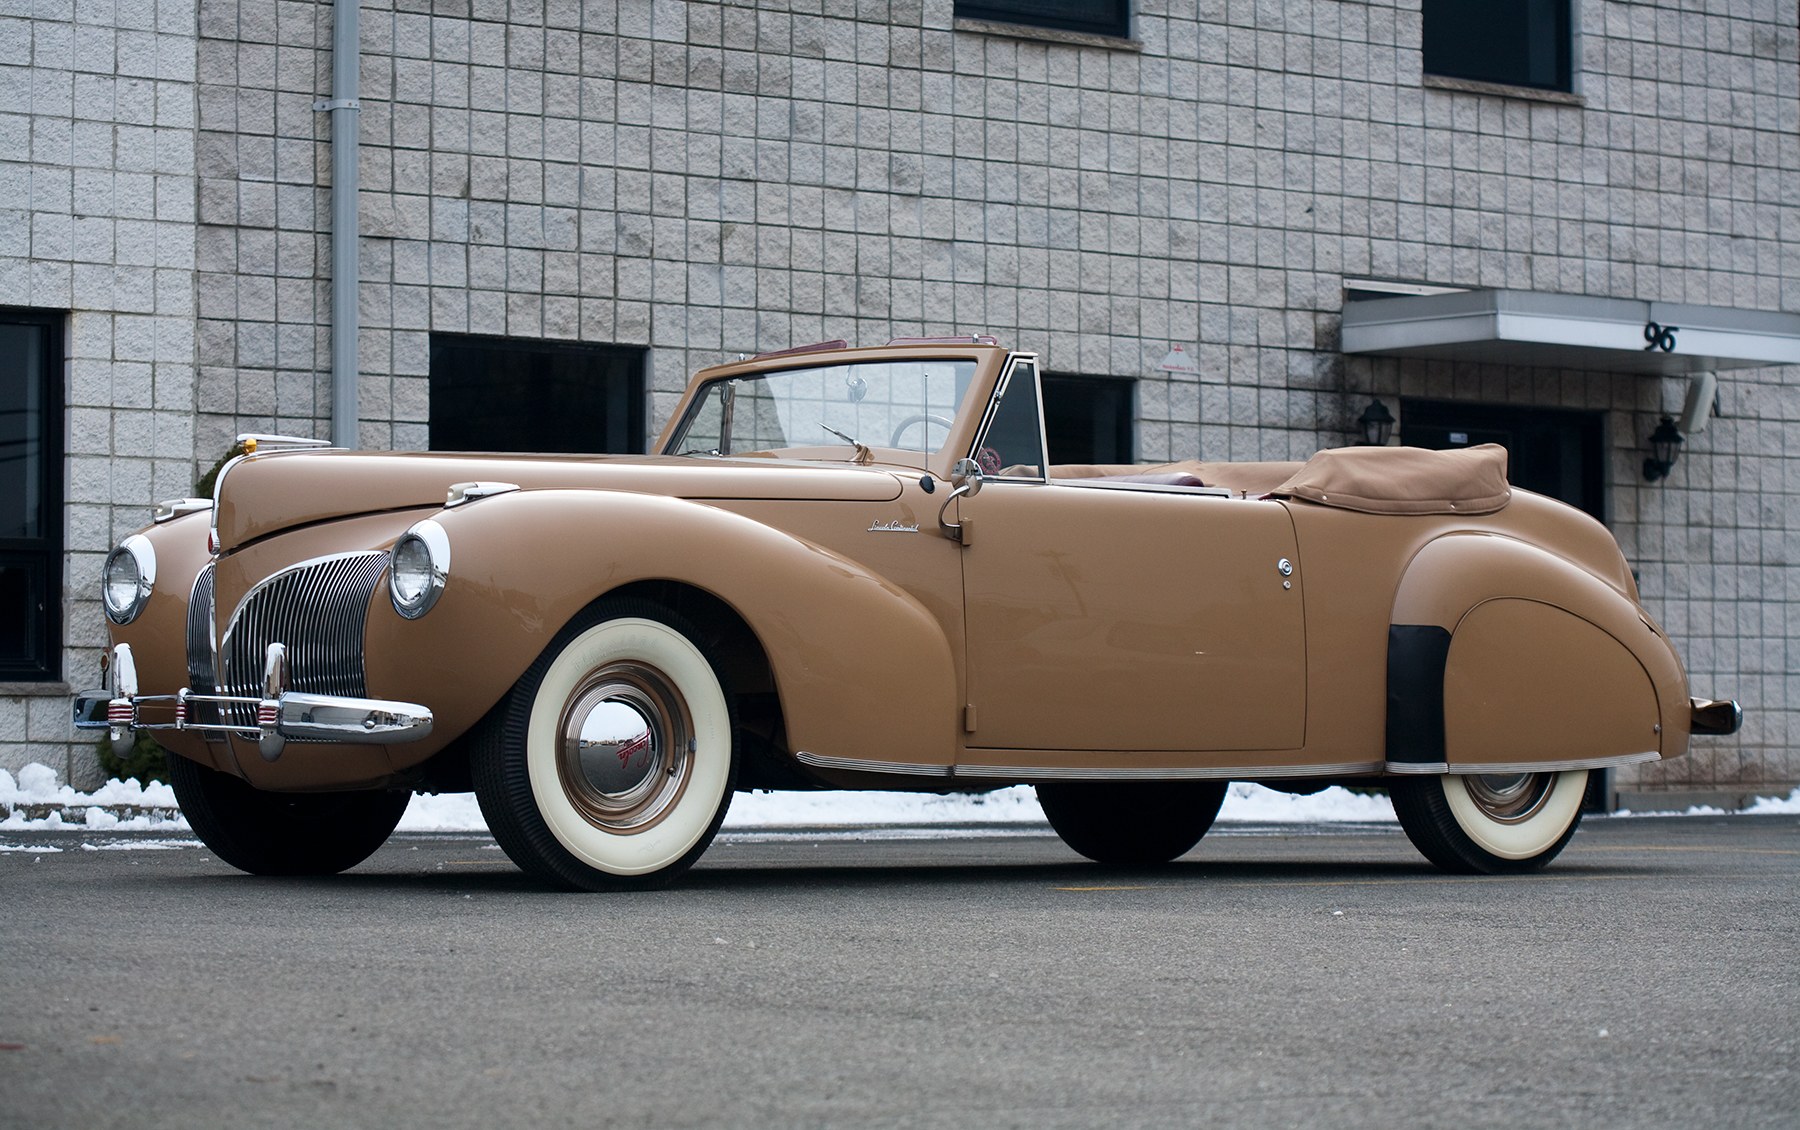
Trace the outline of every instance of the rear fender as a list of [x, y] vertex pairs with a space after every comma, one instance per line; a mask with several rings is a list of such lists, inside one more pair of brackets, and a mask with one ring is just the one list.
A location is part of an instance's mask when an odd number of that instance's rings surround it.
[[1631, 596], [1578, 565], [1539, 547], [1501, 535], [1461, 532], [1428, 543], [1411, 561], [1396, 593], [1389, 638], [1387, 756], [1390, 770], [1420, 772], [1479, 767], [1495, 771], [1515, 765], [1572, 768], [1623, 764], [1685, 753], [1689, 726], [1686, 678], [1672, 645]]
[[498, 495], [433, 515], [449, 537], [451, 562], [445, 593], [427, 614], [411, 622], [398, 616], [382, 590], [372, 604], [367, 630], [369, 693], [432, 706], [442, 733], [461, 733], [500, 699], [563, 626], [599, 596], [639, 581], [673, 581], [704, 590], [728, 604], [749, 624], [769, 658], [792, 749], [865, 760], [950, 765], [956, 749], [956, 671], [949, 643], [937, 621], [911, 595], [852, 560], [746, 517], [693, 501], [641, 493], [545, 490]]

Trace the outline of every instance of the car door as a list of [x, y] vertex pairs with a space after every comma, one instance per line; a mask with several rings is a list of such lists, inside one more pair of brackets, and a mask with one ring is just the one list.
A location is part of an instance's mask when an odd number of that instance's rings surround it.
[[1182, 490], [1082, 486], [1048, 480], [1034, 360], [1017, 357], [973, 453], [985, 472], [980, 490], [957, 501], [964, 532], [963, 562], [968, 686], [965, 744], [971, 748], [1110, 751], [1263, 750], [1299, 748], [1304, 742], [1305, 697], [1303, 583], [1291, 520], [1283, 504]]

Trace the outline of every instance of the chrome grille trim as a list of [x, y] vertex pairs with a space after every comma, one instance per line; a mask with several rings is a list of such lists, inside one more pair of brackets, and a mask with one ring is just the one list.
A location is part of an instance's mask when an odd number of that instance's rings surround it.
[[[214, 564], [210, 562], [201, 569], [195, 580], [188, 604], [186, 643], [189, 691], [197, 695], [207, 696], [216, 693], [217, 657], [214, 632]], [[220, 722], [217, 708], [208, 702], [194, 706], [194, 721], [204, 724]]]
[[[361, 698], [366, 696], [363, 656], [364, 630], [368, 604], [386, 569], [388, 554], [376, 551], [333, 555], [296, 564], [261, 581], [239, 602], [220, 644], [219, 694], [254, 698], [261, 695], [268, 644], [278, 642], [286, 645], [292, 690], [305, 693]], [[255, 730], [254, 710], [241, 705], [226, 706], [227, 722]]]

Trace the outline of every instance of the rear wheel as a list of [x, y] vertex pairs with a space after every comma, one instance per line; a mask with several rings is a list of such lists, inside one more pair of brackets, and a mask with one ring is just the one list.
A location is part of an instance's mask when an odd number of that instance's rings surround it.
[[170, 781], [184, 815], [199, 838], [224, 862], [252, 874], [277, 876], [326, 875], [341, 872], [367, 859], [389, 838], [412, 796], [406, 791], [367, 791], [285, 794], [257, 790], [242, 780], [177, 755], [168, 756]]
[[1468, 775], [1453, 774], [1394, 778], [1388, 786], [1400, 824], [1420, 852], [1444, 871], [1468, 874], [1505, 874], [1540, 869], [1552, 860], [1571, 839], [1579, 825], [1589, 771]]
[[1066, 845], [1095, 862], [1116, 866], [1148, 866], [1170, 862], [1193, 848], [1210, 828], [1222, 804], [1228, 783], [1221, 781], [1192, 782], [1056, 782], [1036, 785], [1036, 794], [1050, 824]]
[[685, 871], [709, 845], [727, 810], [736, 779], [731, 707], [719, 676], [693, 641], [695, 632], [672, 611], [644, 601], [601, 600], [561, 632], [490, 717], [471, 754], [477, 798], [496, 840], [521, 869], [561, 887], [591, 891], [659, 886]]

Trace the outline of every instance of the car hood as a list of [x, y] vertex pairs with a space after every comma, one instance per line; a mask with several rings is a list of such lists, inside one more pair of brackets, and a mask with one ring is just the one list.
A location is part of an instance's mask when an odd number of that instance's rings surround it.
[[902, 487], [894, 472], [875, 468], [766, 459], [705, 459], [659, 456], [561, 456], [319, 451], [279, 451], [251, 456], [232, 464], [220, 481], [216, 518], [221, 548], [227, 550], [289, 528], [345, 516], [442, 505], [452, 484], [475, 481], [510, 483], [525, 489], [585, 489], [626, 491], [695, 499], [790, 499], [879, 502], [898, 498]]

